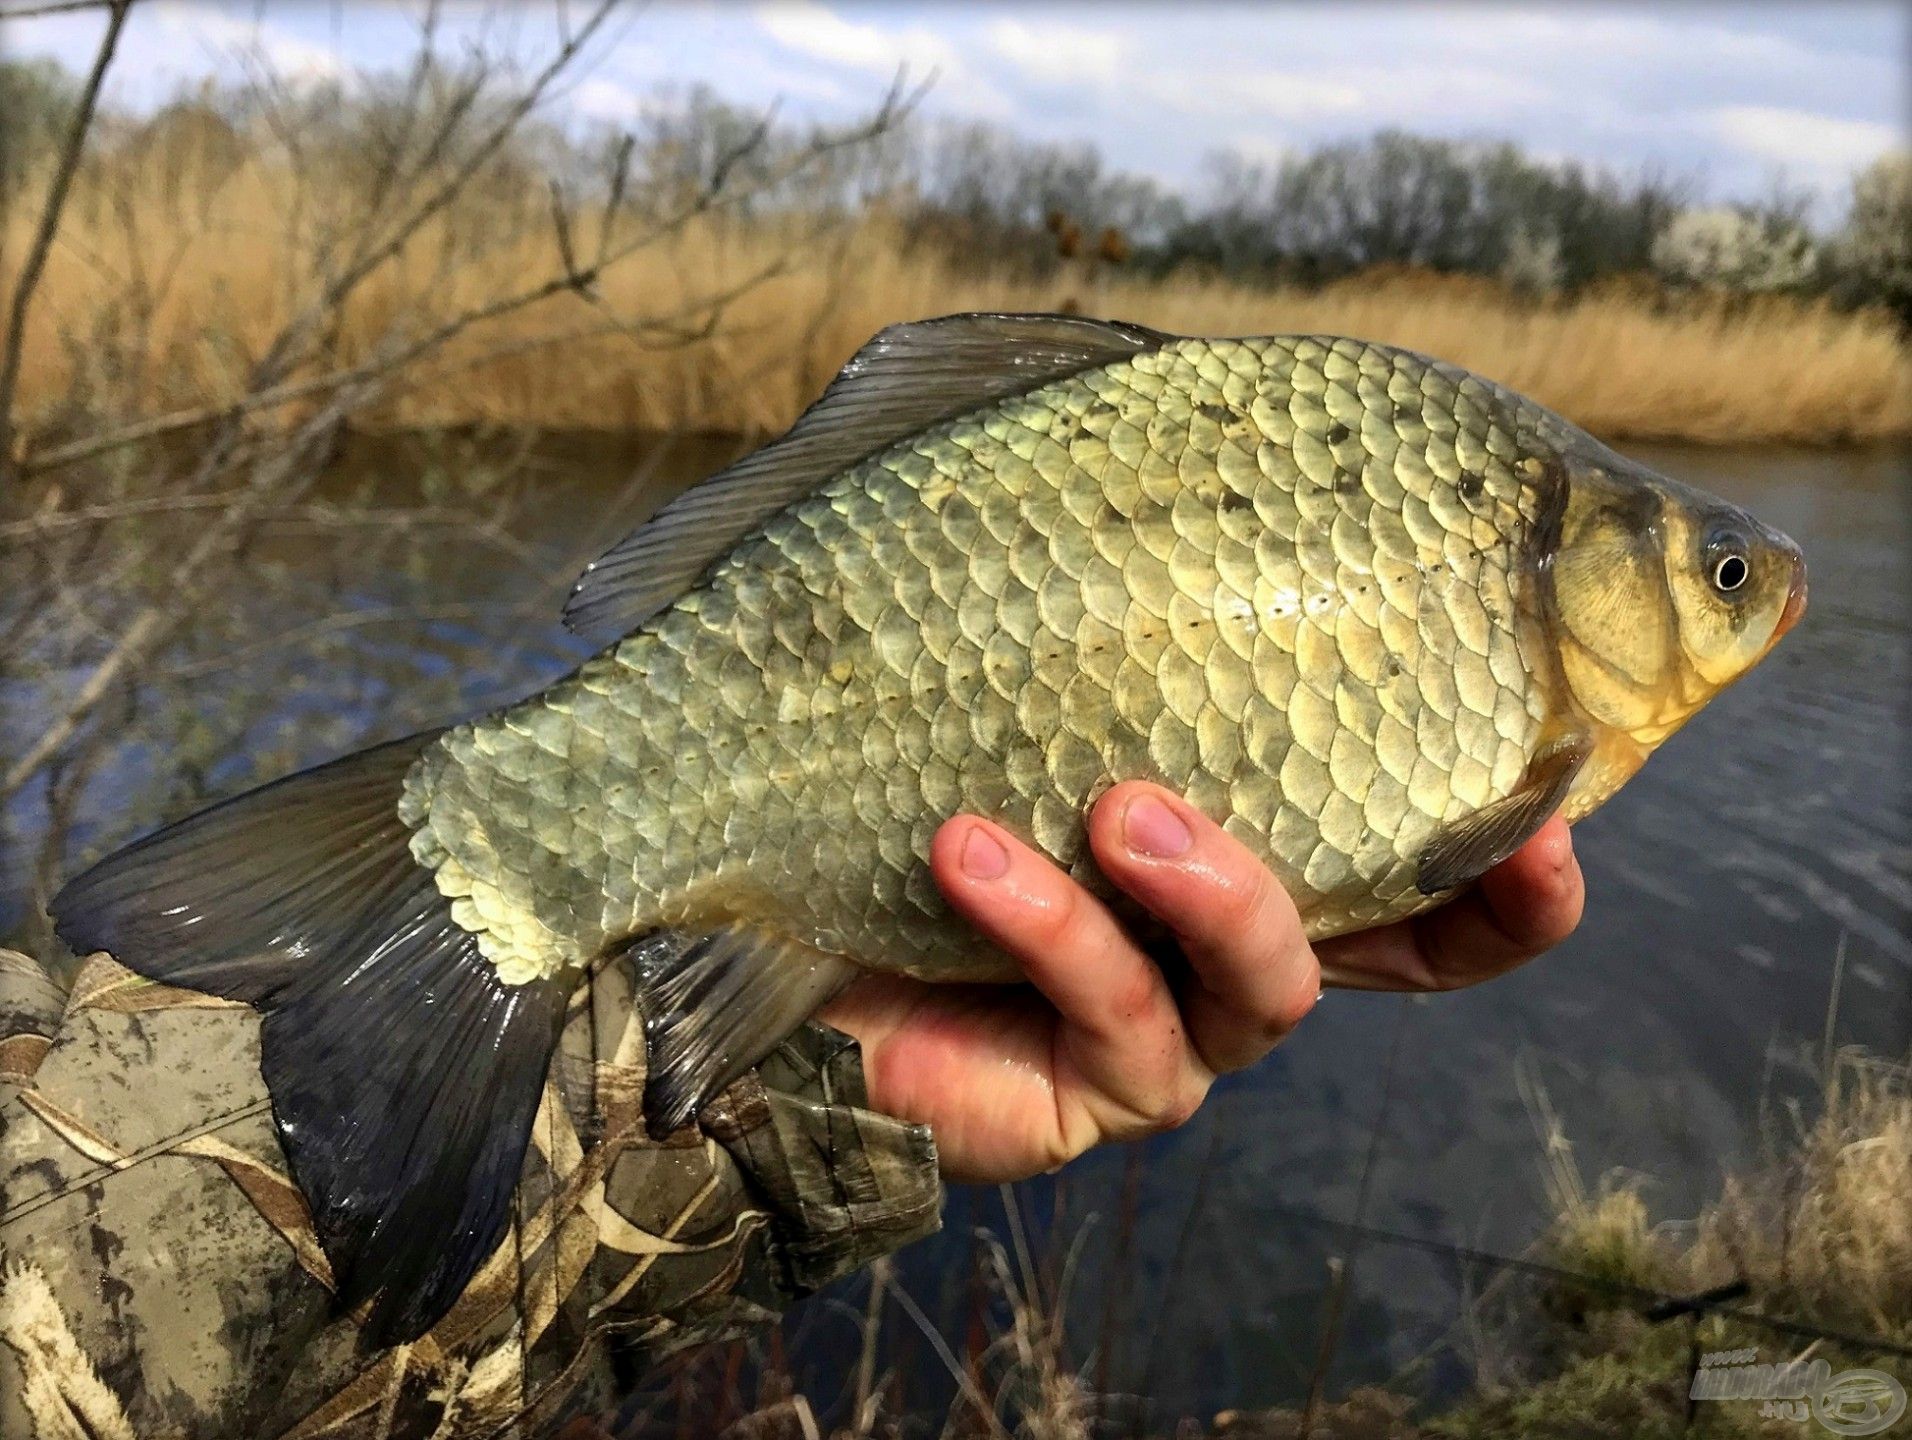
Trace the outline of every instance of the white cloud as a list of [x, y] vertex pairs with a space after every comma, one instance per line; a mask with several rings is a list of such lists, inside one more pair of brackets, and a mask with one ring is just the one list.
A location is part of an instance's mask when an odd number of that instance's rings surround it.
[[571, 106], [581, 115], [617, 123], [629, 123], [643, 107], [641, 97], [625, 84], [599, 77], [593, 77], [580, 82], [570, 93]]
[[784, 0], [758, 8], [758, 19], [763, 28], [782, 45], [828, 62], [874, 72], [891, 73], [906, 65], [913, 69], [934, 68], [952, 70], [963, 68], [959, 52], [946, 38], [919, 27], [895, 33], [874, 25], [852, 23], [816, 0]]
[[1086, 80], [1107, 86], [1124, 79], [1131, 51], [1126, 37], [1109, 28], [1092, 29], [1061, 23], [1031, 23], [1022, 19], [1001, 18], [990, 23], [983, 33], [994, 55], [1034, 78], [1047, 83], [1064, 84]]
[[1260, 131], [1244, 131], [1230, 138], [1227, 148], [1248, 162], [1268, 167], [1276, 167], [1298, 154], [1295, 146]]
[[301, 40], [263, 20], [237, 14], [205, 4], [160, 3], [149, 12], [175, 40], [210, 51], [236, 53], [259, 59], [283, 80], [310, 81], [339, 78], [351, 69], [331, 48]]
[[892, 30], [876, 24], [856, 24], [816, 0], [784, 0], [757, 8], [759, 26], [779, 45], [815, 60], [887, 78], [903, 73], [918, 81], [935, 76], [940, 97], [957, 102], [962, 110], [978, 119], [1013, 120], [1018, 111], [986, 75], [971, 65], [961, 49], [949, 38], [922, 24]]
[[[790, 118], [839, 119], [863, 111], [897, 73], [935, 82], [924, 104], [929, 114], [984, 120], [1044, 142], [1097, 144], [1110, 167], [1194, 183], [1203, 154], [1232, 142], [1259, 159], [1394, 127], [1449, 137], [1516, 140], [1531, 152], [1629, 168], [1649, 165], [1702, 179], [1714, 200], [1758, 193], [1775, 168], [1819, 191], [1830, 214], [1850, 173], [1899, 139], [1905, 13], [1880, 2], [1778, 10], [1748, 0], [1660, 9], [1619, 2], [1558, 7], [1452, 1], [1437, 10], [1389, 4], [1268, 3], [1080, 6], [1036, 0], [995, 8], [887, 0], [768, 0], [747, 11], [723, 0], [657, 0], [605, 47], [595, 73], [578, 78], [571, 102], [581, 114], [617, 121], [639, 106], [702, 83], [746, 108], [781, 99]], [[202, 76], [240, 79], [246, 54], [291, 77], [327, 77], [391, 65], [415, 27], [419, 0], [359, 0], [336, 27], [310, 0], [144, 0], [135, 8], [111, 85], [113, 101], [147, 109]], [[77, 12], [7, 25], [9, 50], [52, 55], [79, 72], [91, 61], [99, 17]], [[447, 4], [441, 42], [478, 45], [496, 38], [476, 16], [546, 12]]]
[[1160, 68], [1140, 79], [1139, 87], [1152, 99], [1186, 115], [1314, 121], [1367, 110], [1367, 98], [1361, 88], [1340, 80], [1321, 79], [1280, 68], [1256, 68], [1178, 71]]
[[1887, 124], [1841, 118], [1799, 109], [1762, 105], [1733, 105], [1714, 108], [1705, 115], [1706, 128], [1727, 144], [1773, 164], [1802, 171], [1848, 173], [1859, 170], [1885, 152], [1904, 144], [1903, 132]]

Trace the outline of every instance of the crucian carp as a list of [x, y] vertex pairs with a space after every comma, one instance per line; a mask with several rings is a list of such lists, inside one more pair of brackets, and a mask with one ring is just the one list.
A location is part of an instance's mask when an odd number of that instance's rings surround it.
[[958, 315], [881, 331], [785, 435], [681, 496], [587, 570], [566, 609], [573, 628], [617, 639], [567, 678], [497, 713], [350, 756], [215, 806], [102, 861], [55, 899], [60, 934], [157, 980], [250, 1002], [263, 1013], [262, 1065], [280, 1133], [348, 1307], [373, 1301], [367, 1333], [394, 1342], [426, 1330], [498, 1241], [569, 988], [593, 958], [627, 950], [644, 983], [652, 1128], [672, 1131], [863, 970], [896, 970], [937, 982], [1015, 982], [1019, 971], [946, 909], [925, 864], [933, 832], [961, 810], [995, 817], [1104, 894], [1085, 844], [1085, 809], [1113, 782], [1147, 778], [1173, 787], [1266, 859], [1316, 939], [1375, 926], [1436, 906], [1514, 850], [1552, 814], [1587, 815], [1716, 693], [1759, 662], [1804, 610], [1804, 565], [1793, 543], [1737, 508], [1652, 473], [1537, 404], [1458, 368], [1385, 345], [1334, 337], [1187, 338], [1065, 315]]

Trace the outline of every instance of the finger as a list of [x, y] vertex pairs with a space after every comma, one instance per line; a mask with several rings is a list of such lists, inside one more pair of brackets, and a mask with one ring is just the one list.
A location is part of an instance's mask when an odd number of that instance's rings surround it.
[[1584, 908], [1585, 887], [1566, 823], [1555, 816], [1519, 850], [1454, 901], [1407, 922], [1326, 942], [1319, 949], [1327, 983], [1354, 988], [1393, 990], [1447, 990], [1474, 984], [1515, 968], [1564, 940], [1576, 928]]
[[996, 824], [963, 815], [943, 825], [931, 845], [931, 869], [949, 903], [1016, 962], [1058, 1013], [1054, 1079], [1058, 1119], [1074, 1154], [1103, 1139], [1123, 1138], [1170, 1128], [1194, 1113], [1212, 1077], [1190, 1048], [1179, 1009], [1160, 970], [1123, 930], [1106, 908], [1061, 870]]
[[1320, 993], [1320, 972], [1292, 901], [1263, 863], [1246, 847], [1180, 797], [1158, 786], [1132, 781], [1112, 788], [1097, 804], [1090, 817], [1090, 844], [1103, 873], [1175, 932], [1196, 979], [1182, 995], [1183, 1014], [1196, 1049], [1210, 1070], [1229, 1072], [1258, 1061], [1312, 1009]]
[[1052, 1071], [1057, 1026], [1054, 1009], [1030, 986], [931, 984], [899, 975], [871, 973], [832, 1000], [820, 1014], [824, 1021], [854, 1036], [860, 1043], [869, 1102], [881, 1112], [934, 1126], [940, 1166], [946, 1178], [970, 1183], [1022, 1179], [1060, 1164], [1077, 1153], [1060, 1135]]

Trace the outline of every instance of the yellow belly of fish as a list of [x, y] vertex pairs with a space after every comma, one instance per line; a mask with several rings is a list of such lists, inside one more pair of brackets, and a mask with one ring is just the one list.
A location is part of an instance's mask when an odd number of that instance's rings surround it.
[[1521, 453], [1515, 415], [1484, 388], [1389, 350], [1305, 342], [1186, 342], [1035, 391], [882, 452], [778, 517], [675, 606], [538, 698], [448, 734], [408, 782], [415, 851], [508, 981], [546, 973], [655, 926], [742, 914], [867, 966], [947, 980], [1013, 978], [1013, 969], [946, 910], [924, 863], [933, 831], [958, 811], [994, 816], [1098, 888], [1084, 841], [1084, 811], [1115, 780], [1146, 777], [1174, 787], [1269, 861], [1316, 938], [1382, 923], [1427, 906], [1415, 883], [1417, 857], [1437, 828], [1516, 789], [1553, 703], [1537, 669], [1519, 548], [1534, 518], [1536, 463]]

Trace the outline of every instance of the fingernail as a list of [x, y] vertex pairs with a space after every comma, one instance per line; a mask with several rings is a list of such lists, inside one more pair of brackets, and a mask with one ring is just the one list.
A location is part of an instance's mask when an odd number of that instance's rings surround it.
[[1010, 858], [1005, 847], [985, 830], [978, 826], [971, 828], [964, 841], [960, 858], [963, 872], [971, 878], [990, 880], [999, 878], [1007, 872]]
[[1155, 858], [1174, 858], [1183, 854], [1192, 846], [1192, 834], [1184, 821], [1162, 802], [1152, 796], [1142, 796], [1131, 802], [1124, 811], [1123, 832], [1125, 842], [1134, 853]]

